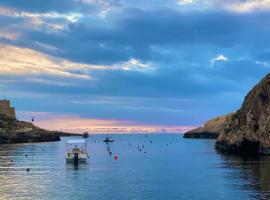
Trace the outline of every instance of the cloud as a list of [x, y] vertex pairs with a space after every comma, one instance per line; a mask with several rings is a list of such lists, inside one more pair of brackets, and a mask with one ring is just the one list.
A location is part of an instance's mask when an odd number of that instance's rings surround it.
[[195, 2], [194, 0], [178, 0], [178, 3], [181, 5], [191, 4]]
[[27, 28], [46, 28], [50, 30], [55, 30], [55, 31], [64, 29], [67, 24], [71, 23], [75, 23], [82, 15], [83, 14], [74, 12], [68, 13], [60, 13], [53, 11], [43, 12], [30, 12], [17, 10], [3, 7], [0, 7], [0, 15], [3, 16], [11, 18], [23, 19], [23, 23], [21, 23], [21, 27], [20, 28], [26, 27]]
[[270, 8], [270, 1], [268, 0], [246, 0], [242, 1], [236, 1], [228, 2], [230, 3], [224, 5], [226, 9], [236, 12], [244, 13], [249, 12], [258, 11], [269, 10]]
[[153, 66], [152, 68], [150, 64], [145, 64], [141, 62], [137, 59], [131, 58], [131, 59], [126, 62], [125, 62], [119, 65], [122, 65], [124, 70], [131, 70], [146, 71], [153, 70]]
[[270, 66], [270, 64], [268, 62], [256, 61], [255, 62], [255, 63], [264, 67], [269, 68]]
[[14, 33], [6, 31], [0, 31], [0, 38], [2, 38], [10, 40], [14, 40], [18, 38], [19, 34], [18, 33]]
[[71, 71], [75, 69], [83, 69], [89, 67], [85, 65], [77, 64], [63, 60], [58, 60], [38, 52], [34, 51], [30, 49], [14, 47], [15, 46], [0, 46], [0, 70], [1, 68], [0, 74], [15, 75], [37, 75], [44, 74], [56, 76], [61, 76], [65, 77], [76, 78], [89, 79], [90, 77], [89, 75], [85, 74], [72, 73]]
[[228, 61], [228, 58], [225, 56], [221, 54], [219, 55], [218, 55], [210, 60], [211, 65], [213, 66], [216, 62], [219, 62], [222, 61], [220, 62], [224, 61]]
[[[47, 29], [32, 29], [28, 27], [20, 31], [20, 35], [12, 44], [41, 53], [60, 65], [60, 69], [73, 74], [91, 76], [91, 83], [77, 82], [73, 93], [91, 93], [99, 95], [146, 96], [167, 96], [174, 97], [184, 96], [209, 95], [230, 90], [239, 90], [238, 77], [239, 72], [243, 73], [241, 68], [244, 64], [247, 69], [256, 71], [256, 76], [247, 73], [243, 80], [258, 80], [265, 72], [264, 70], [258, 71], [255, 67], [253, 58], [255, 45], [261, 50], [267, 47], [268, 33], [267, 22], [261, 22], [269, 14], [246, 15], [224, 12], [195, 12], [185, 13], [169, 9], [145, 11], [145, 10], [128, 8], [111, 14], [108, 19], [101, 19], [97, 17], [82, 16], [74, 23], [69, 24], [67, 29], [52, 32]], [[223, 58], [219, 58], [216, 52], [222, 52], [229, 57], [245, 57], [241, 62], [221, 62]], [[44, 92], [66, 93], [71, 91], [58, 88], [49, 89], [45, 87], [37, 88], [32, 86], [27, 90], [36, 91], [40, 90]], [[219, 68], [209, 70], [209, 58], [214, 58], [213, 62], [219, 62]], [[251, 23], [255, 30], [264, 30], [255, 32], [250, 29]], [[129, 85], [129, 91], [124, 87]], [[233, 68], [232, 63], [238, 66]]]
[[[13, 46], [6, 45], [2, 45], [0, 48], [0, 74], [5, 75], [23, 75], [27, 76], [36, 75], [46, 75], [63, 77], [67, 78], [86, 79], [91, 79], [90, 72], [96, 70], [134, 70], [143, 71], [149, 69], [151, 65], [142, 63], [138, 60], [132, 59], [126, 62], [121, 63], [110, 66], [94, 65], [78, 63], [71, 62], [67, 60], [63, 59], [56, 58], [27, 48], [21, 48]], [[45, 83], [47, 84], [52, 82], [48, 81], [44, 81], [43, 79], [29, 79], [35, 82]]]
[[[252, 6], [242, 12], [242, 7], [248, 5], [251, 1], [216, 0], [198, 1], [187, 0], [183, 1], [171, 0], [136, 0], [107, 1], [95, 0], [69, 1], [57, 0], [45, 2], [39, 0], [23, 2], [12, 0], [0, 2], [0, 91], [2, 95], [12, 98], [16, 105], [23, 110], [45, 111], [63, 113], [68, 111], [77, 118], [98, 119], [135, 122], [139, 124], [170, 126], [200, 124], [211, 117], [237, 109], [247, 91], [270, 70], [266, 66], [270, 61], [269, 51], [270, 17], [267, 5], [262, 9], [258, 7], [264, 1], [253, 1]], [[232, 5], [240, 6], [241, 10], [235, 9]]]
[[[73, 61], [94, 64], [111, 65], [120, 62], [124, 62], [133, 58], [147, 63], [151, 59], [160, 59], [166, 56], [168, 59], [168, 55], [153, 50], [160, 49], [169, 49], [174, 50], [194, 44], [225, 46], [232, 46], [236, 43], [243, 43], [240, 37], [250, 37], [249, 25], [248, 21], [249, 17], [245, 16], [245, 21], [244, 17], [232, 14], [220, 13], [202, 13], [186, 14], [173, 10], [164, 10], [146, 11], [137, 9], [133, 10], [128, 9], [118, 13], [111, 14], [108, 19], [101, 19], [97, 17], [82, 16], [76, 23], [69, 23], [63, 30], [59, 29], [56, 33], [47, 28], [34, 29], [30, 28], [20, 31], [20, 36], [16, 42], [16, 44], [49, 54], [56, 57], [62, 57]], [[62, 51], [52, 51], [41, 48], [36, 43], [50, 45]]]
[[19, 0], [2, 0], [1, 3], [2, 6], [5, 7], [18, 10], [21, 11], [34, 12], [32, 13], [43, 12], [53, 11], [58, 12], [69, 12], [78, 10], [80, 11], [87, 10], [89, 11], [93, 9], [94, 5], [92, 4], [88, 4], [81, 2], [83, 1], [71, 0], [67, 1], [59, 0], [46, 0], [46, 2], [42, 0], [29, 0], [25, 2], [23, 2]]
[[183, 133], [195, 128], [197, 126], [165, 126], [155, 125], [141, 124], [134, 121], [125, 121], [110, 119], [103, 119], [83, 118], [78, 116], [58, 114], [45, 112], [22, 112], [18, 112], [22, 119], [28, 120], [35, 116], [35, 125], [39, 126], [43, 128], [48, 128], [51, 130], [65, 131], [74, 133], [81, 133], [88, 130], [91, 134], [102, 133], [146, 133], [144, 132], [153, 133], [163, 132], [176, 133]]
[[262, 11], [266, 11], [270, 9], [270, 1], [268, 0], [177, 0], [178, 4], [180, 5], [182, 9], [187, 9], [187, 8], [183, 7], [183, 4], [184, 5], [188, 6], [188, 10], [189, 9], [193, 7], [193, 10], [205, 10], [209, 11], [214, 10], [220, 10], [218, 11], [226, 10], [231, 12], [242, 13], [242, 14], [251, 12]]

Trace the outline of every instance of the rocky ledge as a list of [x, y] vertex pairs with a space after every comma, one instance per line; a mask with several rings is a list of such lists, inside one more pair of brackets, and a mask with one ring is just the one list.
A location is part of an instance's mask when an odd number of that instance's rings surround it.
[[61, 136], [71, 136], [75, 134], [73, 134], [55, 131], [48, 131], [35, 126], [31, 123], [17, 120], [4, 115], [0, 115], [0, 144], [11, 143], [15, 143], [36, 142], [42, 142], [59, 141]]
[[257, 153], [270, 154], [270, 73], [265, 78], [256, 85], [248, 94], [245, 98], [244, 102], [241, 107], [236, 113], [232, 115], [231, 119], [224, 122], [224, 129], [221, 133], [217, 140], [216, 145], [216, 149], [222, 151], [230, 152], [253, 153]]
[[215, 139], [219, 137], [219, 135], [224, 128], [224, 122], [230, 118], [232, 114], [227, 115], [218, 117], [217, 117], [205, 123], [203, 127], [200, 127], [196, 129], [190, 131], [184, 134], [183, 138], [200, 138]]

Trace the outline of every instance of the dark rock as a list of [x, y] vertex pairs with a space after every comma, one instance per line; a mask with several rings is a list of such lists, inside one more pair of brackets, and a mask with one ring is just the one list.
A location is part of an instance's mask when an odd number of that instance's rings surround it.
[[234, 113], [229, 114], [224, 116], [217, 117], [205, 123], [205, 125], [196, 129], [190, 131], [184, 134], [183, 138], [195, 138], [199, 139], [201, 138], [214, 139], [218, 138], [219, 134], [221, 133], [224, 128], [224, 122], [229, 119], [232, 115]]
[[211, 132], [204, 132], [193, 130], [193, 132], [191, 132], [185, 133], [183, 137], [186, 138], [204, 139], [217, 139], [219, 135], [219, 133]]
[[5, 115], [0, 115], [0, 144], [11, 143], [17, 143], [38, 142], [42, 142], [59, 141], [61, 136], [70, 136], [75, 134], [73, 134], [55, 131], [49, 131], [45, 130], [33, 125], [32, 123], [21, 121], [9, 117]]
[[224, 122], [224, 128], [218, 138], [215, 146], [217, 150], [222, 151], [230, 152], [253, 153], [257, 153], [270, 154], [270, 103], [269, 99], [270, 95], [270, 73], [265, 78], [256, 85], [248, 94], [245, 98], [244, 102], [240, 110], [233, 114], [230, 119]]

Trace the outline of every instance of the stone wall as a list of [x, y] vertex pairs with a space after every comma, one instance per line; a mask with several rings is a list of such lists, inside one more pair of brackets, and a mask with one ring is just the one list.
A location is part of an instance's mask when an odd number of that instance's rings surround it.
[[11, 101], [7, 100], [3, 99], [5, 100], [0, 100], [0, 114], [4, 114], [5, 115], [12, 118], [16, 118], [15, 108], [10, 106], [10, 102]]

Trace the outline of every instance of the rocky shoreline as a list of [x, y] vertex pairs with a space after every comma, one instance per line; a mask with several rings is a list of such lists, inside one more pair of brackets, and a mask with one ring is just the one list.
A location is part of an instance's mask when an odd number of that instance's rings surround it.
[[208, 135], [204, 132], [210, 133], [214, 133], [218, 135], [218, 137], [215, 146], [216, 150], [223, 152], [235, 153], [239, 153], [250, 154], [248, 153], [257, 154], [259, 153], [264, 154], [270, 154], [270, 74], [268, 74], [248, 93], [240, 109], [234, 113], [228, 115], [220, 118], [224, 120], [211, 120], [206, 123], [204, 127], [194, 130], [185, 134], [184, 137], [201, 138], [205, 136], [208, 138]]
[[184, 134], [183, 138], [192, 138], [211, 139], [217, 139], [224, 128], [224, 123], [226, 119], [227, 121], [229, 117], [230, 118], [233, 113], [223, 116], [217, 117], [205, 123], [203, 127], [200, 127], [190, 131]]
[[67, 133], [63, 132], [55, 131], [49, 131], [38, 127], [33, 125], [32, 123], [16, 120], [18, 119], [11, 118], [5, 115], [0, 115], [0, 144], [15, 143], [39, 142], [46, 142], [59, 141], [61, 136], [72, 136], [77, 135], [78, 137], [78, 134]]
[[270, 74], [269, 74], [261, 81], [250, 91], [246, 97], [240, 109], [232, 116], [231, 120], [225, 121], [225, 128], [220, 135], [217, 140], [216, 145], [216, 149], [222, 151], [229, 151], [250, 152], [255, 153], [270, 154]]
[[217, 139], [219, 135], [219, 133], [215, 132], [208, 131], [210, 132], [204, 131], [199, 130], [204, 127], [200, 127], [200, 128], [188, 132], [183, 135], [183, 138], [187, 138], [202, 139]]

